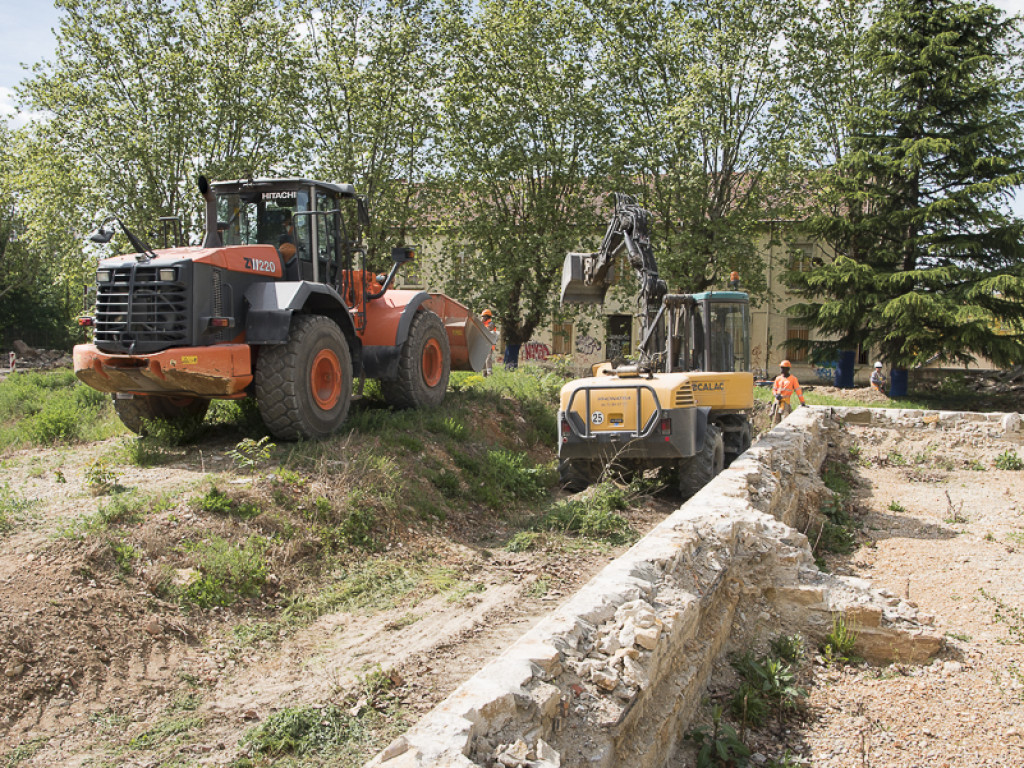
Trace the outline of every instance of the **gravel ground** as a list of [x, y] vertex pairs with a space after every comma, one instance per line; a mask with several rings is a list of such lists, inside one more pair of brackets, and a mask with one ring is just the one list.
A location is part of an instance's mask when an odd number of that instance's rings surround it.
[[837, 668], [816, 664], [810, 669], [808, 718], [781, 734], [782, 745], [816, 768], [967, 768], [1024, 766], [1024, 590], [1020, 576], [1024, 562], [1024, 472], [995, 469], [995, 457], [1008, 449], [1024, 455], [1020, 446], [971, 436], [923, 431], [906, 433], [851, 426], [853, 441], [859, 448], [857, 494], [866, 541], [852, 555], [829, 562], [833, 570], [871, 579], [875, 585], [914, 602], [946, 636], [947, 648], [929, 665], [852, 666]]

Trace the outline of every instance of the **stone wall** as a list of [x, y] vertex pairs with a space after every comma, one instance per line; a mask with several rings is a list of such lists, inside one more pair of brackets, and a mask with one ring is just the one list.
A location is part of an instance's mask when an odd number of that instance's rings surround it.
[[923, 660], [939, 650], [942, 638], [917, 623], [915, 609], [898, 599], [870, 589], [866, 582], [824, 574], [815, 567], [804, 531], [825, 490], [818, 474], [832, 444], [842, 437], [842, 409], [801, 408], [758, 442], [719, 476], [504, 653], [459, 687], [453, 694], [367, 765], [377, 768], [520, 766], [547, 768], [577, 766], [647, 768], [666, 764], [695, 713], [715, 662], [723, 653], [777, 628], [821, 638], [831, 629], [834, 613], [841, 612], [857, 621], [860, 655], [881, 660], [894, 654], [904, 661]]

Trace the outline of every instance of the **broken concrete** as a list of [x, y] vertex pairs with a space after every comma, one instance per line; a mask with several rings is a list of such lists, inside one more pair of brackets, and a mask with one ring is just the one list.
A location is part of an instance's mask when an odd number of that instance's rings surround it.
[[[756, 444], [713, 481], [507, 651], [462, 685], [447, 699], [367, 765], [377, 768], [422, 768], [426, 766], [635, 767], [664, 766], [695, 713], [716, 659], [727, 649], [776, 625], [818, 640], [830, 631], [836, 614], [845, 614], [859, 631], [857, 652], [872, 660], [922, 661], [941, 649], [942, 638], [919, 619], [915, 607], [860, 580], [819, 572], [804, 533], [825, 493], [819, 474], [830, 445], [841, 436], [843, 421], [883, 418], [867, 409], [801, 408]], [[953, 423], [942, 415], [934, 422], [898, 411], [889, 419], [940, 424]], [[1000, 421], [982, 420], [985, 429], [1007, 429]]]

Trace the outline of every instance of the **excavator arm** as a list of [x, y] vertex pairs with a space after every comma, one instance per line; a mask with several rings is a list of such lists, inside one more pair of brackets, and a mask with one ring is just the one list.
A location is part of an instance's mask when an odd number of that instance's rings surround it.
[[662, 301], [667, 292], [667, 285], [659, 276], [647, 226], [648, 213], [630, 195], [614, 192], [615, 208], [599, 251], [592, 253], [568, 253], [563, 265], [561, 304], [603, 304], [613, 278], [612, 269], [618, 256], [624, 253], [639, 282], [638, 303], [642, 311], [643, 325], [640, 353], [643, 357], [653, 341], [653, 348], [658, 349], [663, 339], [656, 330], [662, 309]]

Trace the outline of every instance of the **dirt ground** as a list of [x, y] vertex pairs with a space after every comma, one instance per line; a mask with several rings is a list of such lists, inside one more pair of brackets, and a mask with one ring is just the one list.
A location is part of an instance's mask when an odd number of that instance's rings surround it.
[[[998, 455], [1009, 449], [1024, 459], [1022, 445], [970, 435], [921, 430], [896, 431], [850, 425], [859, 545], [851, 555], [827, 555], [827, 566], [834, 572], [870, 579], [875, 586], [914, 603], [945, 637], [946, 649], [928, 665], [826, 665], [816, 648], [807, 648], [811, 657], [802, 667], [799, 682], [809, 693], [803, 715], [750, 736], [753, 766], [789, 757], [789, 764], [823, 768], [1018, 768], [1024, 764], [1024, 513], [1024, 471], [999, 470], [994, 465]], [[727, 664], [722, 663], [709, 692], [710, 701], [726, 702], [737, 681]], [[674, 765], [692, 765], [692, 751]]]
[[[0, 755], [3, 766], [160, 766], [229, 765], [242, 755], [240, 741], [248, 730], [286, 707], [349, 703], [361, 676], [382, 667], [397, 681], [402, 714], [366, 753], [427, 711], [591, 577], [623, 548], [584, 547], [511, 553], [500, 548], [505, 532], [498, 517], [468, 516], [457, 525], [478, 528], [476, 537], [419, 534], [413, 538], [396, 537], [387, 555], [409, 561], [423, 553], [459, 575], [461, 589], [405, 595], [388, 607], [326, 613], [296, 632], [240, 641], [240, 614], [222, 608], [188, 615], [147, 588], [144, 568], [139, 578], [124, 578], [109, 564], [110, 552], [90, 539], [56, 535], [102, 502], [87, 491], [85, 468], [102, 445], [21, 452], [2, 460], [3, 480], [12, 492], [37, 501], [0, 540]], [[801, 682], [810, 691], [805, 717], [754, 737], [755, 766], [788, 752], [816, 768], [1024, 766], [1024, 597], [1020, 575], [1024, 561], [1024, 472], [994, 469], [996, 455], [1022, 446], [933, 432], [909, 434], [851, 426], [860, 523], [859, 547], [852, 555], [827, 558], [831, 570], [872, 579], [876, 585], [915, 602], [947, 636], [947, 649], [931, 665], [847, 666], [806, 665]], [[243, 486], [248, 479], [233, 474], [225, 455], [233, 444], [206, 443], [176, 463], [151, 468], [125, 467], [120, 482], [130, 487], [169, 491], [181, 500], [148, 517], [136, 538], [181, 528], [221, 525], [185, 502], [212, 474]], [[662, 498], [645, 502], [629, 514], [634, 528], [644, 532], [670, 512], [679, 502]], [[288, 765], [351, 765], [312, 757]], [[258, 626], [259, 604], [245, 614], [245, 627]], [[725, 695], [711, 686], [711, 699]]]

